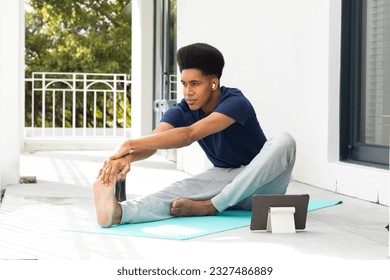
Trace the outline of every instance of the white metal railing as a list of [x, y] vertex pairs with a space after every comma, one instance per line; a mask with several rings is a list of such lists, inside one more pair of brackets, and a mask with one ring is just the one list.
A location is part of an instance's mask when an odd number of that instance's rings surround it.
[[34, 138], [39, 137], [51, 138], [56, 137], [119, 137], [126, 136], [130, 129], [130, 105], [127, 97], [131, 82], [125, 74], [68, 73], [34, 72], [31, 78], [26, 78], [26, 115], [25, 119], [26, 137]]

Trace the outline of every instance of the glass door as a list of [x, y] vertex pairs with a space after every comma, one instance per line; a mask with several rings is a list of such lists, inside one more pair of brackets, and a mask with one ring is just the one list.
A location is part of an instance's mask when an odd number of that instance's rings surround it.
[[[154, 2], [155, 12], [154, 10], [155, 16], [154, 28], [155, 32], [154, 41], [154, 86], [154, 122], [153, 127], [155, 128], [158, 124], [163, 114], [170, 108], [176, 105], [177, 101], [176, 57], [176, 0], [155, 0]], [[159, 151], [171, 160], [176, 161], [176, 151]]]

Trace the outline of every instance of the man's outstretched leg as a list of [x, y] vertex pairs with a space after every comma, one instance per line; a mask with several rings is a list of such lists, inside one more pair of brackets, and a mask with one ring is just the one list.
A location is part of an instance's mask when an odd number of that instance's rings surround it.
[[232, 181], [238, 175], [238, 170], [222, 168], [210, 168], [210, 169], [195, 176], [178, 181], [163, 189], [157, 192], [133, 199], [127, 200], [120, 203], [122, 210], [121, 223], [136, 223], [153, 221], [166, 219], [174, 217], [210, 215], [216, 214], [216, 210], [213, 205], [209, 204], [211, 198], [220, 193], [224, 186]]
[[115, 184], [111, 186], [106, 185], [97, 180], [93, 186], [93, 194], [97, 220], [98, 224], [102, 227], [110, 227], [111, 225], [118, 224], [121, 222], [122, 213], [122, 209], [120, 205], [116, 199], [114, 190]]

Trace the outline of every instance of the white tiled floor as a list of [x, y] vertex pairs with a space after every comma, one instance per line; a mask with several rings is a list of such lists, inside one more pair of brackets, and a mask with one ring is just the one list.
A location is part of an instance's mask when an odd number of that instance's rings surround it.
[[[261, 259], [294, 259], [363, 260], [388, 260], [389, 250], [389, 235], [385, 227], [388, 222], [389, 211], [388, 207], [333, 193], [297, 182], [291, 182], [288, 193], [309, 193], [312, 199], [342, 199], [344, 204], [308, 213], [307, 227], [305, 231], [292, 234], [253, 233], [246, 227], [185, 241], [174, 241], [158, 239], [65, 232], [60, 229], [68, 226], [94, 224], [95, 220], [92, 202], [91, 185], [107, 152], [40, 152], [21, 156], [21, 175], [30, 176], [37, 176], [38, 183], [18, 185], [8, 187], [0, 210], [0, 259], [85, 260], [162, 260], [170, 258], [198, 259], [201, 255], [203, 260], [219, 260], [227, 256], [239, 254], [240, 260], [253, 258], [253, 252]], [[155, 155], [146, 161], [134, 164], [127, 180], [127, 192], [130, 197], [154, 191], [174, 181], [187, 177], [185, 173], [176, 170], [174, 164]], [[207, 255], [203, 253], [207, 247]]]

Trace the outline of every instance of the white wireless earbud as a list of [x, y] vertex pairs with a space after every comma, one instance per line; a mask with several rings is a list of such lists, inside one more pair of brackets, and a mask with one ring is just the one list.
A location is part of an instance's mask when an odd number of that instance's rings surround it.
[[212, 88], [213, 89], [215, 89], [215, 83], [213, 83]]

